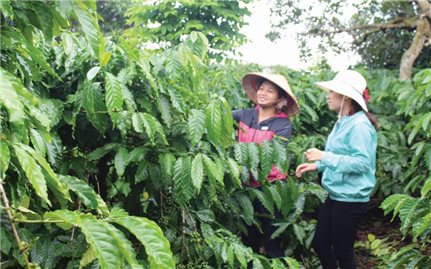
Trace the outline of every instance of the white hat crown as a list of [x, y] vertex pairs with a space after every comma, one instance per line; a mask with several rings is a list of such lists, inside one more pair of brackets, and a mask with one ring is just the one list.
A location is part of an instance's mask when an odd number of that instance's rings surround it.
[[364, 111], [368, 112], [368, 108], [363, 96], [367, 84], [365, 79], [359, 72], [351, 70], [343, 70], [338, 73], [332, 80], [328, 81], [324, 81], [316, 82], [315, 85], [324, 90], [329, 91], [333, 91], [346, 96], [354, 100], [361, 106]]
[[366, 81], [364, 77], [359, 73], [357, 71], [349, 70], [343, 70], [338, 73], [333, 80], [337, 80], [341, 82], [346, 84], [358, 92], [362, 95], [366, 87]]

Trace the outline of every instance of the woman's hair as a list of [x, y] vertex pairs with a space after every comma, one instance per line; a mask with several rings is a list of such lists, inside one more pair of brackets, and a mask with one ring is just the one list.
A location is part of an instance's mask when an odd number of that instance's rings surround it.
[[352, 99], [351, 98], [352, 103], [351, 101], [352, 107], [351, 112], [350, 114], [352, 115], [360, 111], [364, 111], [366, 115], [372, 124], [377, 130], [379, 127], [378, 121], [376, 116], [370, 112], [365, 112], [361, 106], [355, 101]]

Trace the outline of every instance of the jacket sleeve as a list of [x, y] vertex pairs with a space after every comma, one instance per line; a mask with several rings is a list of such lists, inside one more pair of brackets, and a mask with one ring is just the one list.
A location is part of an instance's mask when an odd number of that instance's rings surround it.
[[235, 121], [238, 122], [240, 121], [245, 110], [241, 109], [237, 110], [233, 110], [232, 112], [232, 116]]
[[347, 142], [350, 146], [350, 151], [348, 155], [336, 154], [329, 151], [324, 151], [322, 160], [316, 163], [319, 171], [322, 171], [326, 167], [340, 173], [366, 173], [371, 167], [372, 154], [375, 154], [375, 145], [376, 143], [373, 138], [373, 132], [370, 127], [359, 124], [352, 128], [350, 137], [349, 137]]

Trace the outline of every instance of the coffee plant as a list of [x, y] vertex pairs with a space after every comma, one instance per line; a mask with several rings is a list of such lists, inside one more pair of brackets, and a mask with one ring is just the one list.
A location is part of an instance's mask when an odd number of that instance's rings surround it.
[[[260, 145], [237, 143], [231, 109], [246, 108], [252, 105], [244, 94], [240, 81], [245, 72], [264, 70], [259, 65], [213, 64], [211, 45], [204, 33], [191, 31], [184, 34], [178, 42], [164, 49], [148, 50], [126, 43], [132, 32], [139, 33], [138, 29], [128, 29], [124, 36], [105, 36], [101, 33], [96, 1], [25, 1], [3, 0], [1, 4], [0, 133], [0, 178], [1, 206], [0, 210], [1, 268], [246, 268], [252, 262], [254, 268], [300, 268], [300, 263], [317, 265], [310, 249], [315, 223], [311, 216], [326, 196], [313, 172], [300, 181], [292, 175], [296, 165], [305, 161], [303, 153], [307, 148], [323, 146], [336, 117], [326, 109], [326, 96], [312, 84], [334, 76], [330, 71], [311, 72], [291, 70], [277, 65], [270, 71], [285, 74], [300, 103], [302, 113], [292, 119], [294, 130], [291, 142], [276, 138]], [[412, 81], [401, 82], [388, 70], [362, 70], [367, 77], [373, 98], [370, 106], [380, 119], [378, 181], [375, 196], [381, 198], [391, 195], [382, 205], [383, 209], [400, 217], [402, 235], [413, 236], [417, 243], [393, 254], [394, 268], [408, 263], [410, 267], [429, 264], [429, 257], [422, 254], [422, 245], [429, 243], [430, 161], [430, 69], [418, 71]], [[260, 225], [252, 206], [253, 199], [258, 199], [270, 213], [266, 217], [273, 218], [277, 209], [283, 213], [273, 237], [283, 237], [286, 257], [272, 260], [242, 244], [241, 237], [247, 225]], [[265, 179], [273, 164], [290, 175], [286, 179], [269, 185]], [[247, 185], [250, 174], [263, 184], [260, 190]]]

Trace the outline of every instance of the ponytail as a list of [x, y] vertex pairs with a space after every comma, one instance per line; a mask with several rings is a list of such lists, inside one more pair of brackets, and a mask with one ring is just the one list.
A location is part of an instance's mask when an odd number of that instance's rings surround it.
[[364, 111], [367, 117], [376, 130], [379, 129], [380, 125], [379, 127], [378, 121], [376, 116], [370, 112], [365, 112], [362, 108], [357, 102], [352, 99], [352, 110], [350, 114], [352, 115], [360, 111]]

